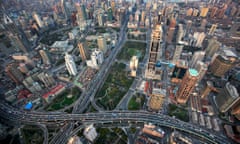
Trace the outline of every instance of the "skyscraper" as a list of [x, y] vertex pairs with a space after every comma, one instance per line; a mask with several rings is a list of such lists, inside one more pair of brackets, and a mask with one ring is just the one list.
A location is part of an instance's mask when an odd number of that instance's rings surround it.
[[197, 63], [197, 61], [202, 61], [205, 55], [205, 52], [203, 51], [198, 51], [194, 52], [194, 55], [192, 57], [191, 63], [190, 67], [192, 68], [196, 68], [195, 67]]
[[87, 49], [87, 45], [86, 42], [79, 42], [78, 45], [79, 50], [82, 61], [87, 61], [85, 60], [89, 59], [89, 54]]
[[208, 65], [201, 61], [197, 61], [196, 66], [192, 67], [195, 68], [199, 73], [198, 78], [198, 82], [200, 82], [202, 80], [206, 73], [208, 69]]
[[97, 40], [98, 45], [99, 49], [105, 53], [106, 53], [107, 50], [107, 46], [105, 38], [103, 36], [99, 36]]
[[208, 81], [206, 82], [201, 94], [201, 98], [206, 98], [212, 90], [214, 87], [212, 82], [210, 81]]
[[8, 64], [6, 68], [5, 69], [5, 70], [7, 74], [16, 84], [20, 84], [23, 80], [24, 79], [23, 75], [18, 68], [17, 64], [15, 63], [12, 63]]
[[212, 37], [214, 38], [211, 38], [205, 51], [206, 51], [206, 56], [208, 57], [212, 57], [219, 49], [221, 44], [219, 43], [221, 42], [218, 42], [216, 37]]
[[76, 65], [74, 61], [72, 56], [67, 53], [65, 55], [65, 61], [66, 67], [70, 75], [74, 75], [73, 76], [77, 75], [77, 70]]
[[178, 27], [178, 31], [176, 41], [178, 44], [181, 40], [182, 41], [183, 38], [185, 34], [183, 29], [183, 25], [181, 24], [179, 24]]
[[197, 41], [195, 46], [198, 47], [202, 47], [202, 43], [205, 37], [206, 36], [204, 32], [199, 33], [201, 32], [195, 32], [194, 35], [194, 37]]
[[187, 101], [190, 95], [194, 89], [196, 84], [198, 80], [198, 74], [199, 74], [197, 70], [193, 69], [189, 68], [191, 69], [188, 69], [184, 76], [181, 84], [177, 92], [176, 97], [177, 102], [181, 104], [185, 104]]
[[213, 35], [217, 27], [217, 24], [213, 24], [210, 29], [209, 31], [209, 35]]
[[40, 72], [42, 73], [38, 74], [37, 78], [38, 76], [39, 80], [43, 81], [42, 82], [45, 86], [46, 87], [50, 87], [54, 85], [55, 83], [55, 81], [52, 74], [45, 72]]
[[172, 60], [175, 65], [177, 62], [180, 58], [184, 45], [182, 44], [177, 44], [174, 52], [173, 59], [174, 60]]
[[38, 26], [41, 28], [45, 27], [44, 26], [43, 22], [42, 21], [40, 16], [35, 12], [34, 11], [32, 15], [35, 21], [36, 21]]
[[77, 22], [80, 28], [80, 32], [81, 31], [85, 30], [87, 25], [86, 21], [87, 17], [86, 10], [85, 6], [82, 4], [76, 3], [76, 6], [75, 4], [77, 11]]
[[224, 50], [217, 56], [216, 56], [212, 63], [210, 65], [210, 70], [213, 74], [214, 75], [220, 77], [221, 77], [236, 64], [237, 60], [237, 58], [236, 54], [229, 50]]
[[235, 86], [230, 84], [228, 81], [225, 86], [215, 98], [216, 104], [219, 109], [219, 111], [223, 113], [227, 112], [230, 108], [233, 108], [231, 107], [240, 101], [240, 99], [239, 94]]
[[49, 54], [44, 50], [40, 50], [39, 52], [42, 58], [44, 64], [46, 65], [50, 65], [51, 63], [49, 56]]
[[151, 79], [161, 79], [161, 73], [162, 73], [161, 69], [157, 67], [157, 60], [159, 60], [162, 56], [161, 39], [162, 41], [162, 26], [158, 24], [152, 32], [151, 36], [151, 40], [149, 53], [149, 57], [145, 73], [145, 77]]
[[206, 17], [208, 13], [209, 9], [208, 7], [203, 7], [201, 10], [200, 16], [202, 17]]
[[15, 48], [24, 52], [27, 52], [28, 51], [30, 47], [29, 42], [25, 34], [21, 28], [17, 27], [17, 26], [12, 19], [10, 19], [8, 15], [4, 14], [3, 17], [4, 26], [8, 32], [10, 34], [7, 34], [9, 38], [15, 47]]
[[91, 57], [91, 58], [93, 66], [98, 67], [102, 64], [104, 59], [103, 54], [103, 52], [97, 49], [96, 49], [92, 52]]

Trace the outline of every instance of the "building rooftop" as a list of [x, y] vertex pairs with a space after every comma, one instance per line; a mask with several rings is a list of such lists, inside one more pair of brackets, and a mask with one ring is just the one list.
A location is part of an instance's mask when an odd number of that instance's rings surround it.
[[189, 71], [190, 75], [193, 76], [198, 76], [199, 74], [197, 70], [195, 69], [190, 68]]

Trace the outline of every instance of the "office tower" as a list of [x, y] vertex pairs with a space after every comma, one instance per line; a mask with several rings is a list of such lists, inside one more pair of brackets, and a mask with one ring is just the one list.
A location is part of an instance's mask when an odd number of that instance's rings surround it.
[[218, 8], [216, 7], [215, 7], [211, 8], [211, 10], [210, 17], [213, 18], [215, 17], [218, 11]]
[[37, 75], [38, 79], [43, 83], [46, 88], [47, 86], [47, 88], [52, 86], [56, 83], [54, 79], [52, 74], [44, 72], [41, 72], [41, 73]]
[[85, 60], [89, 59], [89, 54], [87, 48], [88, 50], [86, 42], [79, 42], [78, 45], [79, 50], [82, 61], [87, 61]]
[[223, 18], [228, 7], [227, 3], [226, 5], [225, 3], [224, 6], [220, 9], [218, 11], [217, 17], [219, 18]]
[[74, 75], [73, 76], [77, 75], [77, 70], [76, 65], [74, 61], [72, 56], [67, 53], [65, 55], [65, 61], [66, 67], [70, 75]]
[[149, 94], [150, 98], [149, 103], [149, 108], [152, 110], [157, 111], [161, 109], [164, 102], [165, 97], [166, 93], [166, 90], [155, 88], [154, 89], [153, 87], [152, 92], [153, 93]]
[[181, 84], [177, 92], [176, 97], [177, 102], [181, 104], [185, 104], [187, 101], [190, 95], [194, 89], [196, 84], [198, 80], [198, 74], [199, 74], [197, 70], [195, 69], [190, 69], [192, 68], [188, 69], [184, 76]]
[[140, 16], [140, 11], [138, 9], [135, 13], [135, 14], [134, 18], [136, 22], [139, 22]]
[[202, 80], [206, 73], [208, 69], [208, 65], [201, 61], [197, 61], [196, 66], [193, 66], [193, 68], [194, 68], [199, 72], [198, 81], [199, 82]]
[[200, 27], [200, 29], [205, 30], [205, 28], [207, 24], [207, 20], [206, 19], [202, 19]]
[[190, 67], [192, 68], [196, 68], [195, 67], [198, 61], [202, 61], [205, 55], [205, 52], [203, 51], [195, 51], [192, 57], [191, 63]]
[[188, 34], [188, 33], [191, 29], [192, 25], [192, 21], [190, 20], [188, 20], [186, 26], [186, 34]]
[[183, 25], [181, 24], [179, 24], [178, 27], [178, 31], [176, 41], [178, 44], [181, 40], [182, 41], [183, 38], [185, 34], [183, 29]]
[[171, 18], [169, 28], [175, 28], [176, 27], [176, 23], [177, 23], [175, 18]]
[[137, 56], [133, 56], [130, 61], [130, 62], [131, 76], [136, 77], [136, 74], [138, 66], [138, 60]]
[[231, 25], [230, 33], [231, 35], [235, 35], [236, 34], [237, 35], [239, 33], [240, 29], [240, 22], [233, 22], [232, 27]]
[[193, 9], [191, 8], [189, 8], [186, 13], [187, 16], [192, 16], [193, 12]]
[[235, 86], [231, 84], [228, 81], [225, 86], [215, 98], [216, 104], [220, 112], [223, 113], [227, 112], [229, 109], [237, 103], [238, 103], [240, 99], [239, 94]]
[[196, 16], [194, 17], [198, 16], [199, 12], [199, 10], [194, 8], [192, 16]]
[[41, 19], [37, 13], [36, 12], [32, 12], [34, 13], [32, 14], [34, 19], [37, 23], [37, 25], [41, 28], [45, 27], [44, 26], [44, 25]]
[[50, 65], [51, 63], [49, 55], [47, 52], [48, 51], [43, 50], [39, 50], [39, 52], [42, 58], [44, 64], [46, 65]]
[[195, 46], [198, 47], [202, 47], [202, 43], [205, 37], [206, 36], [204, 32], [199, 33], [201, 32], [195, 32], [194, 34], [194, 38], [197, 40]]
[[162, 26], [158, 24], [152, 32], [151, 37], [150, 48], [149, 53], [149, 57], [145, 73], [145, 77], [151, 79], [161, 79], [161, 74], [162, 72], [160, 68], [156, 66], [157, 62], [157, 60], [161, 58], [162, 56], [161, 39], [162, 41]]
[[143, 10], [141, 14], [141, 22], [144, 22], [145, 20], [145, 13], [147, 13]]
[[213, 75], [220, 77], [224, 76], [225, 73], [233, 67], [234, 67], [237, 61], [237, 55], [230, 50], [223, 50], [218, 56], [217, 55], [211, 64], [210, 63], [210, 68], [209, 68]]
[[77, 10], [77, 14], [76, 17], [77, 15], [76, 19], [77, 17], [77, 22], [79, 26], [80, 30], [81, 31], [85, 30], [87, 25], [86, 21], [87, 17], [86, 10], [85, 6], [82, 4], [76, 3], [76, 5], [75, 5]]
[[23, 80], [24, 79], [23, 75], [18, 68], [18, 65], [15, 63], [11, 63], [7, 65], [5, 69], [5, 70], [7, 74], [16, 84], [20, 84]]
[[177, 44], [175, 49], [172, 62], [175, 64], [177, 63], [177, 62], [180, 58], [182, 51], [182, 50], [184, 46], [183, 44]]
[[98, 48], [102, 51], [104, 52], [102, 53], [106, 53], [107, 49], [107, 46], [105, 38], [103, 36], [99, 36], [97, 40], [98, 46]]
[[102, 64], [104, 59], [103, 54], [103, 52], [97, 49], [96, 49], [92, 52], [91, 57], [92, 63], [94, 67], [98, 67]]
[[112, 21], [113, 19], [113, 12], [111, 7], [109, 7], [107, 11], [108, 19], [108, 21]]
[[209, 9], [208, 7], [203, 7], [201, 10], [200, 16], [202, 17], [206, 17], [208, 13]]
[[217, 27], [217, 24], [213, 24], [210, 29], [209, 31], [209, 35], [213, 35]]
[[93, 142], [97, 136], [97, 134], [96, 130], [93, 125], [94, 124], [90, 125], [89, 126], [85, 128], [83, 133], [86, 138], [90, 141]]
[[232, 6], [231, 13], [230, 11], [230, 16], [235, 16], [238, 10], [235, 6]]
[[17, 26], [13, 21], [13, 20], [9, 18], [5, 13], [3, 16], [3, 18], [4, 26], [9, 33], [10, 34], [7, 34], [12, 43], [17, 50], [20, 50], [26, 53], [27, 51], [28, 53], [29, 47], [30, 47], [29, 42], [25, 34], [22, 29], [17, 27]]
[[102, 13], [99, 13], [97, 16], [98, 22], [99, 27], [100, 26], [104, 26], [104, 17]]
[[214, 88], [213, 83], [211, 81], [207, 81], [205, 84], [205, 85], [201, 93], [201, 97], [202, 99], [206, 98], [209, 94]]
[[114, 15], [115, 11], [115, 0], [112, 0], [111, 3], [111, 8], [113, 12]]
[[169, 28], [167, 32], [167, 40], [166, 40], [168, 44], [171, 44], [173, 40], [175, 31], [175, 28]]
[[211, 57], [219, 50], [221, 43], [217, 41], [217, 39], [218, 38], [214, 37], [210, 39], [207, 47], [205, 51], [206, 51], [206, 55], [207, 57]]

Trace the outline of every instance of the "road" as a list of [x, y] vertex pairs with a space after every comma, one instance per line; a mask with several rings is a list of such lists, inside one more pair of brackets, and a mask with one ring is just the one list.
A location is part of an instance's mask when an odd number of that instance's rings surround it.
[[52, 113], [40, 112], [27, 112], [23, 110], [19, 110], [10, 106], [7, 104], [0, 102], [0, 110], [1, 116], [10, 121], [16, 122], [16, 121], [22, 124], [28, 124], [43, 123], [47, 125], [49, 124], [51, 125], [57, 122], [66, 122], [71, 123], [66, 126], [68, 128], [61, 130], [64, 132], [60, 135], [61, 139], [56, 139], [55, 143], [59, 143], [66, 142], [69, 137], [73, 127], [73, 122], [77, 121], [85, 125], [90, 124], [117, 123], [121, 124], [122, 123], [135, 123], [137, 122], [150, 123], [175, 129], [186, 132], [195, 136], [202, 138], [205, 142], [217, 144], [222, 143], [226, 144], [230, 143], [227, 138], [221, 135], [214, 134], [208, 131], [207, 129], [201, 128], [199, 126], [184, 122], [166, 115], [158, 114], [145, 111], [107, 111], [95, 113], [77, 114]]

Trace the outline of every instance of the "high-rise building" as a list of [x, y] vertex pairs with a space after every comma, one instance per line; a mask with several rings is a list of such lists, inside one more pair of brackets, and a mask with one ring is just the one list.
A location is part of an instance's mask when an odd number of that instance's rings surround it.
[[201, 96], [202, 99], [206, 98], [213, 89], [214, 87], [212, 82], [211, 81], [207, 81], [205, 84], [205, 85], [202, 91]]
[[174, 60], [172, 60], [175, 65], [177, 62], [180, 58], [184, 45], [182, 44], [177, 44], [174, 52], [173, 59]]
[[131, 76], [135, 77], [136, 75], [137, 70], [138, 66], [138, 60], [137, 56], [133, 56], [130, 61], [130, 62]]
[[98, 46], [101, 51], [103, 51], [103, 53], [106, 53], [107, 49], [107, 46], [105, 38], [103, 36], [99, 36], [97, 40]]
[[104, 17], [102, 13], [99, 13], [97, 16], [98, 22], [99, 27], [100, 26], [104, 26]]
[[145, 73], [145, 77], [151, 79], [161, 79], [161, 74], [162, 72], [160, 68], [158, 67], [157, 62], [162, 56], [161, 39], [162, 41], [162, 26], [158, 24], [152, 32], [151, 37], [150, 48], [149, 53], [149, 57]]
[[205, 30], [205, 28], [207, 24], [207, 20], [206, 19], [202, 19], [200, 27], [200, 29]]
[[192, 25], [192, 21], [190, 20], [188, 20], [186, 26], [186, 34], [188, 34], [188, 33], [191, 29]]
[[208, 7], [203, 7], [201, 10], [200, 16], [202, 17], [206, 17], [208, 13], [209, 9]]
[[23, 75], [18, 68], [17, 64], [15, 63], [11, 63], [7, 65], [5, 69], [5, 70], [7, 74], [16, 84], [20, 84], [23, 80], [24, 79]]
[[205, 52], [203, 51], [197, 51], [195, 52], [194, 52], [191, 62], [191, 63], [190, 67], [192, 68], [196, 68], [195, 67], [198, 61], [202, 61], [205, 55]]
[[193, 12], [193, 9], [191, 8], [189, 8], [186, 13], [187, 16], [192, 16]]
[[213, 24], [210, 29], [209, 31], [209, 35], [213, 35], [217, 27], [217, 24]]
[[6, 29], [10, 34], [8, 34], [8, 36], [11, 41], [15, 47], [17, 49], [22, 51], [26, 53], [29, 49], [30, 47], [29, 42], [25, 34], [21, 28], [17, 27], [17, 26], [12, 19], [10, 19], [8, 15], [4, 14], [3, 17], [4, 26]]
[[181, 84], [177, 92], [176, 97], [177, 102], [181, 104], [185, 104], [187, 102], [190, 95], [194, 89], [196, 84], [198, 80], [198, 74], [199, 74], [197, 70], [195, 69], [190, 69], [192, 68], [188, 69], [184, 76]]
[[34, 19], [39, 27], [42, 28], [44, 27], [43, 21], [42, 21], [40, 16], [35, 12], [32, 13], [34, 14], [32, 14]]
[[111, 7], [109, 7], [107, 11], [108, 19], [108, 21], [112, 21], [113, 19], [113, 11]]
[[183, 38], [185, 34], [184, 31], [183, 26], [184, 25], [180, 24], [178, 26], [178, 31], [176, 39], [176, 41], [178, 44], [181, 40], [182, 41]]
[[235, 65], [237, 61], [237, 57], [235, 53], [234, 53], [230, 50], [223, 50], [222, 53], [221, 53], [217, 56], [215, 58], [211, 64], [210, 65], [210, 70], [213, 74], [214, 75], [220, 77], [224, 76], [225, 73], [229, 70]]
[[208, 65], [201, 61], [197, 61], [196, 66], [192, 67], [194, 68], [199, 72], [198, 81], [200, 82], [202, 80], [206, 73], [208, 69]]
[[225, 86], [215, 98], [216, 104], [219, 109], [220, 112], [224, 113], [228, 111], [233, 106], [240, 101], [239, 93], [238, 92], [235, 86], [231, 84], [228, 81]]
[[219, 49], [221, 44], [219, 43], [221, 42], [218, 42], [216, 37], [212, 37], [214, 38], [211, 38], [205, 51], [206, 51], [206, 56], [208, 57], [212, 57]]
[[80, 28], [80, 31], [82, 31], [86, 29], [87, 23], [86, 24], [87, 15], [85, 6], [82, 4], [76, 3], [76, 6], [75, 4], [77, 11], [77, 15], [76, 19], [77, 17], [77, 22]]
[[44, 64], [46, 65], [50, 65], [51, 63], [49, 55], [45, 50], [40, 50], [39, 52], [42, 58]]
[[114, 14], [115, 12], [115, 0], [111, 0], [111, 8], [113, 12]]
[[213, 18], [216, 16], [218, 9], [217, 7], [215, 7], [211, 8], [211, 10], [210, 17]]
[[87, 45], [86, 42], [79, 42], [78, 45], [79, 50], [82, 61], [87, 61], [85, 60], [89, 59], [89, 54], [87, 49]]
[[104, 59], [103, 54], [103, 52], [97, 49], [96, 49], [92, 52], [91, 57], [91, 58], [93, 66], [98, 67], [100, 67], [98, 66], [102, 64]]
[[222, 8], [218, 10], [218, 11], [217, 17], [219, 18], [223, 18], [228, 7], [227, 3], [226, 5], [225, 3]]
[[55, 81], [52, 74], [44, 72], [40, 72], [42, 73], [38, 74], [38, 76], [37, 76], [40, 81], [46, 86], [44, 87], [48, 87], [46, 88], [53, 86], [55, 83]]
[[26, 64], [24, 63], [20, 63], [18, 68], [22, 73], [26, 74], [30, 71], [29, 70]]
[[83, 144], [78, 136], [73, 136], [75, 137], [72, 137], [69, 139], [67, 144]]
[[145, 20], [145, 13], [147, 13], [143, 10], [141, 14], [141, 22], [144, 22]]
[[89, 126], [85, 128], [83, 133], [86, 138], [90, 141], [93, 142], [97, 136], [97, 134], [96, 130], [93, 125], [89, 125]]
[[134, 20], [137, 22], [141, 21], [139, 20], [140, 18], [140, 11], [138, 9], [135, 13]]
[[68, 7], [67, 6], [66, 1], [65, 0], [61, 0], [60, 4], [61, 8], [66, 20], [70, 18], [71, 14], [71, 13]]
[[70, 75], [74, 75], [73, 76], [77, 75], [77, 70], [76, 65], [74, 61], [72, 56], [67, 53], [65, 55], [65, 61], [66, 67]]
[[197, 40], [195, 46], [198, 47], [202, 47], [202, 43], [205, 37], [206, 36], [204, 32], [199, 33], [201, 32], [195, 32], [194, 34], [194, 38]]
[[152, 91], [152, 93], [148, 95], [150, 96], [149, 107], [151, 110], [157, 111], [161, 109], [165, 99], [166, 92], [167, 91], [163, 89], [153, 88]]

